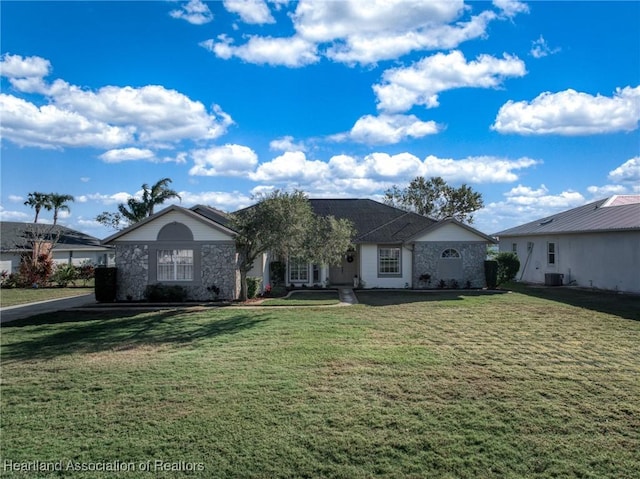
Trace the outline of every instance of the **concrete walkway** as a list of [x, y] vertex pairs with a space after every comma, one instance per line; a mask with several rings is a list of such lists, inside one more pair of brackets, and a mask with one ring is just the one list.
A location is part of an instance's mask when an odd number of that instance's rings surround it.
[[0, 323], [4, 323], [36, 315], [50, 313], [68, 309], [80, 307], [96, 303], [94, 293], [90, 293], [84, 295], [57, 299], [6, 307], [0, 309]]
[[351, 305], [358, 304], [358, 301], [352, 288], [339, 288], [339, 293], [340, 305]]

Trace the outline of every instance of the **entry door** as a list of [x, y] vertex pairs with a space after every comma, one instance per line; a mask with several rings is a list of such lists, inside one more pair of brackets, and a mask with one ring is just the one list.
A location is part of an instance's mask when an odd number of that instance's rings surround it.
[[357, 256], [355, 252], [350, 253], [343, 258], [341, 265], [337, 266], [331, 266], [329, 269], [329, 280], [331, 284], [347, 284], [352, 285], [354, 276], [358, 273], [357, 262]]

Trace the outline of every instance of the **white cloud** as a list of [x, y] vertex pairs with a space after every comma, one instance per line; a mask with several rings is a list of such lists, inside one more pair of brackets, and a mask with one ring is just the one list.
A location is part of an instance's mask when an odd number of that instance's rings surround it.
[[238, 191], [226, 192], [221, 192], [211, 191], [195, 193], [181, 190], [180, 195], [182, 199], [182, 206], [189, 207], [198, 204], [208, 205], [220, 210], [230, 212], [249, 206], [255, 202], [249, 196]]
[[587, 191], [595, 198], [600, 199], [612, 196], [613, 195], [626, 194], [630, 192], [625, 186], [621, 185], [605, 185], [603, 186], [588, 186]]
[[301, 183], [326, 177], [329, 171], [327, 163], [316, 160], [307, 160], [304, 152], [299, 151], [297, 152], [286, 152], [270, 161], [260, 164], [254, 173], [250, 174], [250, 178], [255, 181], [278, 182], [296, 182]]
[[169, 15], [177, 19], [183, 19], [192, 24], [197, 25], [202, 25], [211, 22], [214, 17], [208, 6], [200, 0], [191, 0], [187, 3], [182, 5], [180, 9], [172, 10]]
[[20, 203], [24, 202], [24, 197], [16, 195], [9, 195], [8, 197], [9, 201], [14, 202], [16, 202]]
[[388, 112], [400, 112], [408, 110], [415, 105], [423, 105], [428, 108], [438, 107], [438, 94], [443, 91], [458, 88], [468, 87], [483, 88], [495, 88], [500, 86], [503, 80], [509, 77], [519, 77], [525, 75], [526, 71], [524, 63], [516, 57], [504, 54], [502, 60], [488, 55], [479, 55], [475, 61], [467, 62], [463, 54], [459, 51], [454, 51], [448, 54], [439, 53], [423, 59], [409, 67], [401, 67], [388, 70], [383, 73], [382, 83], [372, 86], [378, 98], [378, 109]]
[[1, 56], [0, 65], [0, 75], [10, 78], [20, 78], [37, 77], [42, 78], [48, 76], [51, 69], [51, 65], [49, 61], [43, 58], [35, 56], [25, 58], [19, 55], [14, 55], [7, 53]]
[[258, 158], [255, 152], [250, 148], [245, 146], [233, 144], [225, 144], [227, 145], [213, 147], [206, 149], [192, 150], [191, 155], [194, 160], [194, 166], [190, 169], [189, 174], [196, 176], [248, 176], [253, 170], [258, 162]]
[[[49, 85], [35, 75], [25, 80], [37, 78], [40, 83], [39, 90], [33, 91], [34, 82], [18, 83], [13, 86], [25, 93], [38, 93], [45, 96], [36, 100], [41, 106], [13, 95], [0, 94], [0, 113], [2, 117], [2, 137], [22, 146], [38, 146], [44, 148], [78, 147], [117, 148], [128, 146], [160, 146], [185, 140], [207, 140], [214, 139], [224, 134], [233, 121], [219, 106], [214, 105], [209, 112], [201, 102], [192, 100], [182, 93], [155, 84], [141, 87], [126, 87], [107, 86], [92, 92], [58, 79]], [[12, 74], [30, 74], [37, 75], [48, 72], [47, 62], [37, 57], [25, 58], [5, 55], [3, 59], [9, 64], [8, 71]]]
[[279, 38], [250, 36], [248, 41], [244, 45], [234, 46], [232, 39], [225, 35], [220, 35], [217, 42], [211, 39], [201, 42], [201, 46], [214, 53], [221, 58], [226, 59], [237, 57], [249, 63], [287, 66], [293, 68], [305, 66], [319, 61], [315, 45], [299, 37], [285, 38]]
[[245, 23], [252, 24], [259, 24], [276, 23], [270, 12], [267, 4], [262, 0], [223, 0], [223, 4], [226, 10], [232, 13], [237, 13]]
[[525, 157], [514, 160], [498, 157], [486, 156], [470, 157], [458, 160], [440, 158], [433, 156], [428, 156], [424, 161], [425, 170], [423, 176], [440, 176], [449, 182], [486, 183], [496, 183], [513, 182], [519, 179], [517, 171], [532, 167], [541, 163], [540, 161]]
[[420, 120], [414, 115], [387, 115], [383, 114], [378, 116], [366, 115], [357, 120], [350, 132], [346, 135], [339, 135], [335, 138], [339, 140], [347, 137], [356, 142], [372, 145], [395, 144], [400, 142], [408, 138], [421, 138], [425, 136], [438, 133], [440, 129], [434, 121], [425, 122]]
[[111, 205], [121, 203], [125, 203], [129, 198], [136, 197], [140, 197], [141, 191], [133, 195], [129, 193], [125, 192], [119, 192], [114, 194], [108, 195], [97, 193], [90, 194], [84, 195], [88, 201], [94, 201], [100, 203], [104, 205]]
[[510, 18], [520, 13], [528, 13], [529, 9], [528, 5], [518, 0], [493, 0], [493, 5], [501, 10], [502, 14]]
[[284, 137], [273, 140], [269, 143], [270, 150], [277, 151], [287, 152], [296, 151], [305, 151], [306, 149], [302, 142], [295, 143], [293, 136], [284, 136]]
[[636, 186], [640, 185], [640, 156], [638, 156], [630, 159], [617, 168], [609, 172], [607, 180], [619, 183], [628, 183], [635, 184]]
[[155, 157], [154, 153], [148, 149], [141, 149], [133, 147], [128, 148], [110, 150], [100, 155], [99, 158], [107, 163], [118, 163], [126, 161], [136, 161], [140, 160], [153, 161]]
[[33, 221], [33, 215], [28, 214], [20, 211], [13, 211], [7, 210], [0, 204], [0, 221]]
[[540, 37], [532, 43], [532, 47], [530, 51], [531, 56], [535, 58], [542, 58], [551, 55], [556, 54], [562, 50], [559, 48], [551, 48], [541, 34]]
[[[360, 0], [327, 1], [323, 0], [302, 0], [296, 4], [295, 11], [289, 14], [295, 34], [288, 38], [277, 38], [249, 36], [247, 42], [235, 47], [232, 40], [224, 34], [216, 40], [210, 39], [200, 44], [221, 58], [227, 59], [235, 56], [251, 63], [298, 67], [317, 62], [321, 54], [334, 61], [350, 64], [373, 64], [381, 60], [395, 59], [414, 51], [457, 48], [462, 42], [485, 36], [489, 22], [498, 18], [509, 18], [518, 13], [527, 11], [525, 5], [518, 2], [499, 2], [500, 15], [493, 10], [485, 10], [467, 20], [463, 16], [472, 10], [462, 0], [444, 1], [400, 0], [374, 0], [364, 3]], [[273, 18], [261, 0], [251, 11], [251, 16], [245, 14], [242, 18], [260, 23]], [[285, 48], [287, 52], [279, 53], [277, 48]], [[245, 9], [250, 2], [240, 2]], [[240, 11], [239, 7], [233, 7], [233, 11]]]
[[566, 190], [553, 195], [544, 184], [537, 188], [532, 188], [527, 186], [519, 185], [504, 193], [505, 199], [502, 201], [489, 203], [475, 215], [475, 225], [482, 230], [491, 233], [495, 233], [497, 229], [505, 229], [541, 218], [585, 204], [587, 201], [581, 193], [571, 190]]
[[22, 146], [34, 146], [43, 148], [86, 147], [112, 148], [133, 141], [133, 128], [129, 126], [113, 126], [99, 120], [87, 118], [78, 112], [59, 108], [54, 105], [44, 105], [39, 107], [29, 102], [11, 95], [0, 94], [0, 111], [2, 118], [0, 125], [0, 136]]
[[91, 179], [90, 177], [82, 177], [81, 176], [80, 181], [84, 183], [88, 183]]
[[509, 101], [500, 108], [492, 129], [502, 133], [512, 133], [524, 135], [541, 135], [546, 134], [569, 135], [585, 135], [602, 134], [623, 131], [631, 131], [637, 129], [640, 118], [640, 87], [618, 88], [612, 97], [595, 96], [570, 89], [556, 93], [544, 92], [530, 102], [523, 101], [517, 102]]

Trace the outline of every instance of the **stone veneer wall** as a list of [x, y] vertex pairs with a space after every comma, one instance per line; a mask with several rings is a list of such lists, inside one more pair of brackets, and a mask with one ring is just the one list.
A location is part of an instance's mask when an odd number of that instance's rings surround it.
[[149, 249], [148, 245], [127, 244], [127, 245], [117, 244], [115, 258], [117, 270], [117, 300], [140, 300], [144, 299], [144, 291], [148, 282]]
[[234, 244], [222, 243], [219, 244], [207, 244], [203, 245], [201, 250], [202, 258], [201, 274], [202, 282], [199, 287], [188, 288], [191, 299], [209, 300], [213, 299], [212, 293], [205, 289], [213, 284], [220, 288], [219, 299], [237, 299], [239, 291], [239, 280], [237, 269], [236, 249]]
[[[200, 262], [194, 265], [196, 278], [193, 282], [177, 282], [168, 284], [178, 284], [188, 290], [188, 300], [208, 301], [213, 299], [213, 294], [206, 288], [215, 285], [220, 288], [219, 299], [237, 299], [239, 288], [239, 276], [237, 270], [236, 248], [233, 243], [211, 244], [193, 245], [194, 255], [201, 255]], [[143, 300], [145, 288], [149, 284], [156, 283], [155, 278], [149, 278], [149, 244], [118, 244], [116, 248], [117, 284], [117, 300]]]
[[[457, 280], [462, 289], [465, 285], [469, 280], [472, 288], [483, 288], [486, 284], [484, 270], [484, 262], [486, 258], [487, 245], [484, 243], [463, 243], [441, 242], [416, 242], [414, 247], [413, 264], [413, 275], [412, 279], [414, 288], [423, 288], [425, 287], [436, 288], [440, 279], [448, 280], [453, 279]], [[461, 278], [438, 278], [438, 261], [442, 252], [448, 248], [454, 248], [461, 254], [463, 263], [462, 267], [463, 273]], [[431, 274], [431, 283], [427, 285], [419, 282], [419, 277], [423, 274]]]

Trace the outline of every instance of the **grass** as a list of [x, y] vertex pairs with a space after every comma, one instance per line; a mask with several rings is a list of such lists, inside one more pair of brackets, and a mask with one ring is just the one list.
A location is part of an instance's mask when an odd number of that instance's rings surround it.
[[76, 296], [94, 292], [92, 286], [90, 287], [77, 287], [55, 288], [20, 288], [0, 289], [0, 306], [4, 307], [62, 298]]
[[[194, 313], [171, 310], [156, 312], [97, 311], [36, 317], [2, 326], [2, 461], [68, 461], [88, 465], [117, 461], [134, 463], [135, 471], [126, 473], [74, 472], [64, 477], [175, 477], [177, 473], [154, 470], [155, 461], [202, 464], [190, 477], [478, 478], [567, 477], [594, 478], [632, 478], [640, 475], [640, 365], [640, 302], [639, 298], [575, 294], [568, 290], [527, 290], [492, 295], [469, 292], [415, 293], [358, 292], [359, 305], [342, 308], [235, 309], [220, 308]], [[33, 473], [5, 473], [6, 477], [35, 477]], [[152, 473], [140, 472], [139, 465], [149, 461]]]
[[275, 298], [267, 299], [262, 302], [262, 305], [269, 306], [311, 306], [334, 305], [340, 303], [338, 292], [336, 291], [294, 291], [290, 296], [281, 298]]

